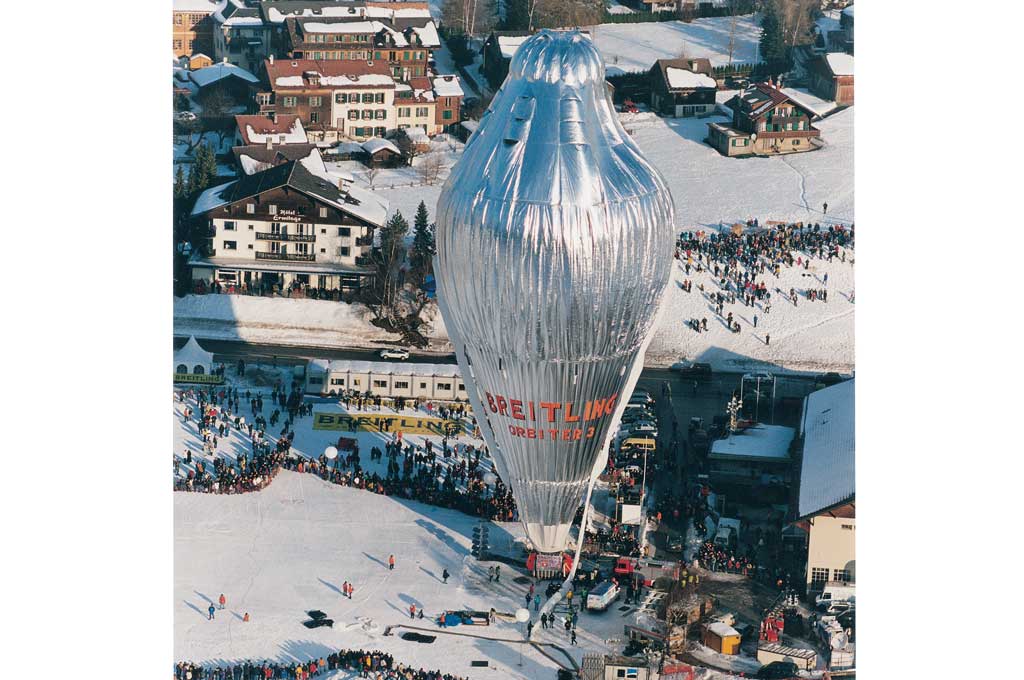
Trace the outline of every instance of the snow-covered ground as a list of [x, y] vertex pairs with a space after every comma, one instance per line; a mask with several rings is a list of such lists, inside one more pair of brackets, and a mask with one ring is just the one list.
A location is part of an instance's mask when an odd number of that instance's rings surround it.
[[[731, 17], [699, 18], [688, 24], [680, 21], [624, 24], [602, 24], [592, 28], [592, 38], [605, 61], [608, 74], [649, 70], [658, 58], [677, 58], [682, 54], [692, 58], [708, 57], [713, 66], [727, 65], [729, 61], [728, 47], [731, 24]], [[737, 16], [733, 63], [748, 63], [758, 61], [758, 43], [761, 29], [756, 15]]]

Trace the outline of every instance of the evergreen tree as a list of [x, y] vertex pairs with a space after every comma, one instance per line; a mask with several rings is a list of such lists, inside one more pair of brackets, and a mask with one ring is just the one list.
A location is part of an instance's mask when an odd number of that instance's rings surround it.
[[398, 255], [402, 250], [402, 246], [409, 229], [409, 225], [399, 210], [393, 215], [381, 229], [381, 241], [380, 254], [385, 270], [391, 270], [398, 260]]
[[784, 66], [786, 59], [786, 49], [781, 20], [775, 0], [769, 0], [762, 8], [760, 45], [761, 57], [769, 66], [769, 70], [774, 74], [785, 70]]
[[502, 30], [519, 31], [524, 31], [529, 29], [529, 4], [528, 0], [506, 0], [505, 5], [505, 16], [501, 24]]
[[416, 284], [420, 286], [432, 270], [432, 259], [436, 251], [433, 226], [429, 221], [429, 216], [425, 204], [422, 200], [417, 209], [414, 221], [414, 232], [413, 243], [410, 253], [410, 270]]
[[182, 164], [178, 164], [176, 167], [173, 195], [175, 199], [183, 199], [187, 194], [187, 187]]

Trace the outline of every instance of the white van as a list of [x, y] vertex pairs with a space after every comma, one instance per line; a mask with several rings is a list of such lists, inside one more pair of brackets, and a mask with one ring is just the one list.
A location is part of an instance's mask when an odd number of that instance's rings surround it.
[[855, 584], [850, 584], [842, 582], [828, 582], [825, 585], [821, 594], [815, 598], [815, 602], [818, 609], [828, 609], [838, 603], [849, 603], [851, 604], [855, 602]]
[[610, 580], [601, 583], [589, 592], [586, 603], [585, 604], [588, 610], [599, 611], [604, 611], [617, 599], [620, 593], [620, 587]]

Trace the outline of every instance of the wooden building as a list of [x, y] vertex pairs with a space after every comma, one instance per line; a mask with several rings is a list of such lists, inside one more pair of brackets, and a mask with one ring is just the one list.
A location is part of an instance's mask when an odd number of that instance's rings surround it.
[[519, 46], [530, 37], [531, 33], [520, 31], [492, 31], [485, 40], [481, 49], [482, 61], [481, 70], [493, 90], [497, 90], [507, 77], [511, 60]]
[[838, 53], [828, 53], [812, 59], [807, 65], [807, 70], [809, 77], [809, 89], [815, 94], [823, 99], [833, 101], [839, 106], [849, 106], [854, 104], [854, 56], [843, 52]]
[[706, 141], [725, 156], [771, 155], [815, 150], [820, 146], [820, 131], [810, 123], [816, 114], [810, 109], [787, 95], [778, 87], [770, 83], [758, 83], [746, 89], [731, 99], [727, 105], [733, 112], [732, 124], [708, 123], [709, 134]]
[[653, 110], [661, 115], [675, 117], [690, 117], [710, 114], [714, 111], [716, 104], [717, 83], [711, 75], [712, 69], [709, 59], [658, 59], [650, 70], [651, 96], [650, 105]]
[[351, 390], [389, 398], [399, 397], [451, 401], [466, 401], [468, 396], [457, 364], [435, 364], [337, 360], [313, 360], [307, 365], [306, 394], [337, 395]]
[[311, 172], [300, 161], [290, 161], [207, 190], [199, 196], [191, 215], [208, 228], [208, 241], [190, 260], [193, 281], [200, 287], [207, 287], [216, 282], [228, 290], [271, 292], [310, 287], [327, 290], [357, 290], [369, 282], [376, 272], [369, 257], [375, 229], [383, 225], [387, 214], [387, 202], [368, 191]]

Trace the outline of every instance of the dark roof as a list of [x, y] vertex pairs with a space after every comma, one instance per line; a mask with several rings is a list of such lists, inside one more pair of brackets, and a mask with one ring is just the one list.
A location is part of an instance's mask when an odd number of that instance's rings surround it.
[[269, 9], [274, 8], [285, 15], [307, 9], [311, 10], [314, 15], [322, 14], [322, 8], [327, 6], [334, 7], [340, 6], [361, 7], [367, 4], [361, 0], [350, 2], [340, 2], [336, 0], [261, 0], [259, 9], [264, 19], [269, 21]]
[[655, 62], [655, 66], [659, 68], [664, 78], [665, 76], [665, 69], [671, 67], [690, 71], [696, 73], [701, 73], [713, 77], [713, 69], [709, 59], [705, 58], [678, 58], [674, 59], [659, 59]]
[[265, 145], [255, 144], [232, 147], [232, 151], [237, 161], [241, 155], [245, 155], [257, 161], [277, 165], [290, 161], [300, 160], [308, 156], [313, 150], [317, 148], [315, 144], [277, 144], [269, 148]]
[[731, 108], [751, 118], [757, 118], [779, 104], [787, 102], [791, 103], [810, 118], [816, 117], [816, 113], [799, 102], [791, 98], [779, 89], [767, 83], [757, 83], [738, 94], [729, 101], [727, 105]]

